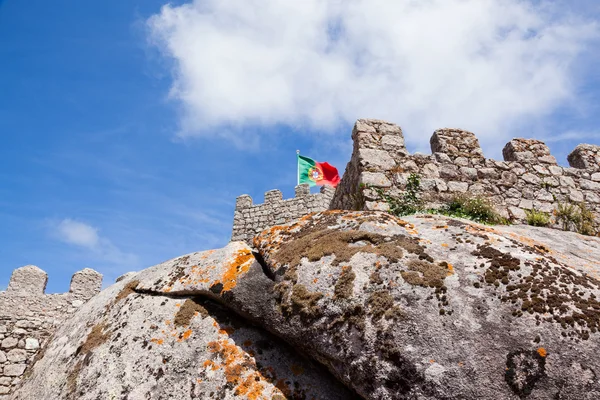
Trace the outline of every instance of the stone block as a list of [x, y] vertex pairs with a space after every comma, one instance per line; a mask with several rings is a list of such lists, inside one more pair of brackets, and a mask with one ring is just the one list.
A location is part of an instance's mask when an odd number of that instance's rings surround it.
[[533, 185], [540, 185], [541, 181], [541, 180], [538, 176], [531, 173], [526, 173], [522, 175], [521, 178], [522, 179], [526, 182]]
[[18, 344], [18, 339], [12, 337], [8, 337], [3, 340], [1, 344], [1, 348], [6, 349], [10, 349], [16, 347]]
[[461, 174], [471, 180], [477, 180], [478, 176], [478, 170], [474, 168], [466, 167], [461, 167], [459, 170]]
[[27, 359], [27, 351], [26, 351], [22, 349], [11, 349], [6, 355], [7, 359], [12, 363], [16, 363], [14, 364], [25, 362]]
[[401, 154], [406, 154], [405, 142], [403, 136], [395, 134], [393, 135], [388, 134], [381, 138], [381, 145], [384, 150], [392, 152], [397, 152]]
[[389, 155], [387, 151], [382, 150], [370, 149], [359, 149], [359, 158], [362, 166], [368, 169], [373, 168], [379, 171], [390, 171], [396, 164], [393, 158]]
[[525, 220], [527, 216], [525, 212], [520, 208], [516, 207], [508, 207], [509, 215], [510, 213], [511, 217], [517, 220]]
[[360, 183], [365, 185], [369, 185], [377, 187], [388, 187], [392, 186], [391, 181], [382, 173], [363, 172], [360, 177]]
[[9, 364], [4, 367], [4, 375], [6, 376], [13, 377], [17, 377], [21, 376], [24, 372], [27, 366], [24, 364]]
[[482, 168], [476, 171], [479, 178], [484, 179], [490, 179], [495, 180], [499, 179], [500, 175], [498, 171], [496, 169], [492, 168]]
[[585, 179], [581, 179], [580, 183], [580, 187], [585, 190], [600, 191], [600, 183], [593, 181]]
[[2, 351], [0, 351], [0, 364], [2, 364], [6, 362], [7, 360], [6, 354]]
[[448, 189], [451, 192], [459, 192], [463, 193], [467, 191], [469, 187], [468, 183], [464, 182], [460, 182], [452, 181], [447, 183]]

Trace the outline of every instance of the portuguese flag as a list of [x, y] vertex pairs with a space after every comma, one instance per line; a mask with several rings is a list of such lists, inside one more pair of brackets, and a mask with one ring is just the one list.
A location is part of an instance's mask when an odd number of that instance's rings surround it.
[[335, 188], [341, 179], [336, 168], [325, 162], [317, 162], [307, 157], [302, 156], [298, 154], [297, 156], [298, 162], [298, 184], [302, 184], [306, 183], [311, 186], [320, 185], [329, 185]]

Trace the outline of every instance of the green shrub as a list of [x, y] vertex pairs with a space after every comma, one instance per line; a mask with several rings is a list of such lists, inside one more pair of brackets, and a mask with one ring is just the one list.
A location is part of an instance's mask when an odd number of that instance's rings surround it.
[[377, 192], [381, 198], [385, 200], [389, 207], [389, 213], [398, 216], [404, 216], [412, 214], [422, 210], [422, 201], [420, 197], [421, 188], [420, 185], [420, 176], [413, 173], [408, 178], [405, 190], [401, 197], [397, 198], [384, 193], [382, 189], [373, 187], [370, 187]]
[[388, 212], [396, 216], [404, 216], [421, 212], [464, 218], [472, 220], [476, 222], [487, 224], [508, 224], [509, 222], [496, 211], [492, 203], [488, 198], [481, 196], [472, 197], [464, 196], [456, 196], [446, 205], [439, 209], [430, 209], [424, 210], [423, 203], [421, 196], [420, 176], [416, 174], [411, 174], [408, 178], [405, 191], [400, 197], [391, 196], [386, 193], [380, 188], [370, 186], [389, 206]]
[[469, 219], [484, 224], [507, 224], [510, 222], [500, 215], [496, 210], [493, 204], [489, 198], [482, 196], [473, 196], [459, 195], [452, 198], [450, 202], [445, 206], [438, 210], [427, 210], [433, 213], [437, 213], [445, 215]]
[[526, 221], [528, 225], [541, 227], [548, 226], [550, 222], [550, 216], [547, 212], [540, 211], [534, 208], [530, 210], [525, 210], [526, 216], [527, 214]]
[[562, 229], [567, 231], [572, 230], [584, 235], [594, 236], [598, 234], [595, 224], [594, 215], [583, 202], [576, 204], [569, 202], [561, 202], [554, 198], [557, 203], [557, 207], [555, 211], [556, 220], [562, 227]]

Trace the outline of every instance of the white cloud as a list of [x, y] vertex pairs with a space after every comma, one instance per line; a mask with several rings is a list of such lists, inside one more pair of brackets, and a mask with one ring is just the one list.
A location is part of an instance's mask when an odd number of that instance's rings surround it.
[[400, 123], [409, 139], [421, 140], [436, 128], [450, 126], [473, 130], [484, 142], [503, 140], [514, 136], [514, 127], [548, 115], [559, 107], [575, 103], [577, 86], [575, 64], [598, 34], [597, 25], [585, 21], [548, 2], [530, 2], [518, 0], [329, 0], [284, 1], [280, 0], [196, 0], [189, 4], [178, 6], [167, 5], [147, 21], [152, 40], [173, 62], [173, 84], [170, 95], [183, 106], [180, 136], [223, 136], [241, 143], [250, 129], [285, 124], [326, 131], [359, 118], [381, 118]]
[[59, 239], [67, 243], [88, 248], [93, 248], [97, 247], [100, 241], [97, 229], [87, 224], [70, 219], [65, 219], [57, 224], [56, 231]]
[[56, 223], [52, 223], [54, 236], [65, 243], [84, 248], [92, 252], [94, 256], [99, 258], [106, 262], [123, 265], [136, 265], [139, 259], [136, 255], [124, 252], [117, 246], [112, 243], [108, 238], [102, 237], [98, 234], [98, 229], [88, 224], [68, 218]]

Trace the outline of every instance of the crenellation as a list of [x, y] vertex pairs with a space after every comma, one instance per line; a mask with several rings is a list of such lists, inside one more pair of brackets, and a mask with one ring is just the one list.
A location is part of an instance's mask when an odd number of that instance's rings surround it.
[[300, 184], [302, 185], [297, 185], [295, 188], [295, 198], [304, 198], [310, 195], [310, 186], [307, 184]]
[[[323, 211], [328, 209], [334, 192], [331, 188], [321, 188], [320, 193], [311, 194], [309, 185], [303, 184], [295, 187], [295, 197], [293, 198], [284, 200], [280, 190], [272, 190], [265, 193], [265, 202], [262, 204], [248, 206], [248, 200], [240, 201], [239, 196], [236, 205], [236, 209], [234, 213], [234, 221], [231, 241], [241, 240], [249, 242], [253, 236], [262, 230], [271, 226], [285, 223], [313, 212]], [[244, 195], [248, 198], [251, 196]]]
[[236, 198], [236, 210], [242, 210], [251, 208], [253, 204], [253, 201], [250, 195], [244, 194], [245, 195], [241, 195]]
[[276, 190], [271, 190], [265, 193], [264, 198], [265, 205], [267, 203], [272, 203], [283, 200], [283, 196], [281, 191], [274, 189]]
[[[600, 198], [600, 146], [580, 145], [569, 157], [570, 169], [559, 166], [544, 142], [533, 139], [513, 139], [503, 149], [504, 161], [485, 159], [477, 138], [472, 132], [448, 128], [436, 130], [430, 139], [432, 155], [412, 154], [385, 149], [382, 143], [383, 134], [378, 130], [383, 121], [359, 120], [353, 130], [354, 147], [352, 155], [331, 204], [332, 209], [362, 209], [367, 210], [386, 209], [386, 204], [372, 187], [376, 187], [393, 196], [398, 196], [404, 191], [408, 177], [414, 172], [420, 176], [425, 202], [433, 207], [443, 204], [457, 194], [483, 195], [492, 198], [499, 212], [517, 222], [523, 222], [526, 218], [525, 210], [535, 209], [551, 213], [557, 206], [557, 201], [588, 202], [589, 207], [600, 222], [600, 207], [597, 202]], [[395, 135], [401, 136], [401, 129], [397, 127]]]
[[579, 145], [568, 157], [570, 167], [559, 166], [545, 143], [534, 139], [514, 138], [502, 150], [504, 160], [486, 159], [475, 134], [466, 130], [446, 128], [435, 130], [430, 141], [432, 154], [408, 153], [402, 131], [398, 125], [381, 120], [358, 119], [352, 130], [353, 151], [340, 184], [336, 188], [322, 187], [319, 194], [311, 195], [309, 186], [297, 185], [294, 199], [282, 200], [279, 190], [267, 192], [264, 205], [253, 205], [250, 196], [239, 196], [236, 204], [232, 240], [248, 240], [262, 229], [303, 216], [309, 213], [326, 209], [365, 210], [387, 210], [389, 205], [382, 199], [378, 189], [392, 196], [402, 196], [411, 172], [420, 175], [425, 204], [430, 207], [440, 207], [456, 195], [481, 195], [491, 198], [499, 213], [517, 223], [526, 221], [526, 210], [534, 209], [550, 213], [554, 212], [558, 201], [585, 202], [600, 222], [600, 145]]
[[7, 292], [17, 295], [21, 294], [24, 295], [44, 295], [48, 278], [46, 273], [35, 265], [27, 265], [13, 271], [8, 285]]
[[475, 160], [479, 161], [484, 159], [483, 153], [478, 140], [472, 132], [458, 129], [446, 128], [436, 130], [430, 139], [430, 143], [432, 154], [439, 153], [444, 153], [457, 164], [463, 166], [467, 166], [472, 164], [471, 160]]
[[515, 138], [506, 144], [502, 152], [505, 161], [512, 161], [520, 163], [536, 163], [557, 165], [557, 162], [554, 156], [552, 156], [548, 147], [544, 142], [538, 140], [532, 139]]
[[574, 168], [581, 169], [589, 170], [591, 172], [600, 171], [600, 146], [596, 145], [584, 144], [579, 144], [568, 156], [568, 161], [570, 166]]
[[69, 292], [58, 294], [44, 294], [48, 278], [47, 273], [32, 264], [13, 270], [7, 290], [0, 292], [0, 398], [4, 395], [9, 395], [18, 385], [26, 371], [32, 364], [36, 355], [49, 339], [60, 324], [86, 302], [100, 291], [102, 283], [102, 275], [95, 271], [87, 268], [74, 274], [72, 278]]

